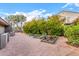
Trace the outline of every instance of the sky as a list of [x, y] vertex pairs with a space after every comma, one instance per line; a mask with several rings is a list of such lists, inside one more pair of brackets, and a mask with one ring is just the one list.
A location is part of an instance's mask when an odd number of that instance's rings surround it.
[[22, 14], [27, 17], [28, 20], [30, 20], [35, 17], [40, 17], [38, 16], [42, 17], [46, 17], [45, 18], [54, 14], [56, 14], [63, 10], [67, 10], [72, 11], [79, 12], [79, 4], [77, 3], [0, 3], [0, 17], [4, 18], [9, 15], [13, 15], [11, 14], [15, 15], [18, 14]]

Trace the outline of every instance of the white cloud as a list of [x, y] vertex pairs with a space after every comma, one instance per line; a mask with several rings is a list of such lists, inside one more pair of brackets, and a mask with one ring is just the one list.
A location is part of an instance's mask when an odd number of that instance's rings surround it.
[[26, 16], [27, 17], [27, 21], [31, 21], [33, 18], [44, 17], [51, 16], [53, 14], [51, 13], [47, 13], [47, 11], [45, 10], [39, 9], [41, 10], [34, 10], [30, 12], [27, 13], [23, 12], [18, 12], [12, 13], [8, 14], [10, 13], [5, 13], [5, 15], [16, 15], [20, 14]]
[[11, 15], [23, 15], [27, 17], [27, 13], [23, 12], [16, 12], [13, 14]]
[[79, 3], [75, 3], [75, 6], [78, 7], [79, 7]]
[[71, 6], [79, 7], [79, 3], [67, 3], [61, 8], [66, 8], [66, 7], [70, 6], [73, 7]]
[[72, 6], [71, 8], [68, 9], [73, 10]]
[[45, 11], [47, 10], [34, 10], [34, 11], [27, 13], [27, 21], [29, 21], [33, 19], [33, 18], [42, 17], [43, 17], [43, 13], [47, 12]]
[[61, 8], [65, 8], [70, 5], [70, 3], [68, 3], [66, 4]]
[[11, 14], [8, 13], [3, 13], [8, 16], [9, 15]]
[[43, 16], [45, 17], [52, 16], [52, 13], [48, 13]]
[[46, 12], [46, 10], [35, 10], [33, 11], [28, 13], [28, 15], [41, 15], [41, 14]]

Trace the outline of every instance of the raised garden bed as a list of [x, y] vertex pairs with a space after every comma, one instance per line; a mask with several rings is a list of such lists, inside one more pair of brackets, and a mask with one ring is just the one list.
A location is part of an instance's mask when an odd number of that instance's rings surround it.
[[58, 38], [57, 36], [52, 36], [48, 35], [48, 37], [47, 35], [45, 39], [44, 37], [41, 41], [42, 42], [50, 43], [51, 44], [55, 44]]
[[58, 36], [46, 35], [34, 34], [30, 34], [30, 36], [32, 36], [34, 38], [41, 39], [41, 42], [47, 42], [45, 43], [55, 44], [58, 38]]

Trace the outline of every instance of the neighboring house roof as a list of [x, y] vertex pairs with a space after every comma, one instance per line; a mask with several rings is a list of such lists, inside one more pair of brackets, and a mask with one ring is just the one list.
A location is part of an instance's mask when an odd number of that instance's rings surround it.
[[9, 23], [0, 17], [0, 25], [5, 26], [9, 25]]
[[77, 20], [75, 19], [79, 17], [79, 12], [67, 11], [64, 10], [64, 11], [59, 12], [58, 15], [59, 15], [66, 18], [65, 23], [73, 23], [74, 20]]
[[74, 13], [79, 14], [79, 12], [71, 11], [67, 10], [63, 10], [58, 13], [59, 14], [63, 12], [65, 12]]

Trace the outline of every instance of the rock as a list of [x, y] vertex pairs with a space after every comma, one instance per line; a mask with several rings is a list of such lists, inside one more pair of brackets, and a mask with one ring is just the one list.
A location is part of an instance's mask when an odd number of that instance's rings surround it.
[[48, 35], [46, 39], [48, 40], [52, 40], [54, 38], [50, 35]]
[[46, 37], [46, 38], [41, 40], [41, 42], [44, 42], [53, 44], [57, 41], [58, 37], [57, 36], [53, 36], [49, 35], [47, 36]]
[[42, 35], [41, 37], [40, 35], [40, 39], [46, 39], [46, 35]]

